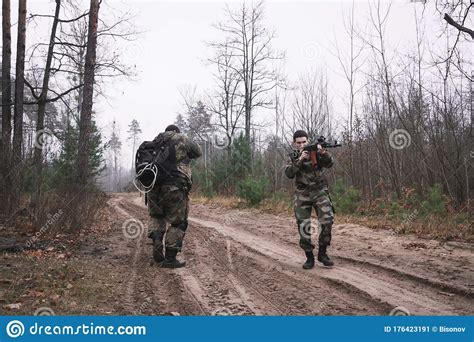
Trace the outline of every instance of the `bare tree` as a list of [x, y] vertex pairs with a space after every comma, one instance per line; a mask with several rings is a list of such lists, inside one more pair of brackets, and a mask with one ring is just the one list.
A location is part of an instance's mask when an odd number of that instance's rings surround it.
[[330, 136], [329, 111], [327, 81], [324, 75], [315, 71], [300, 75], [296, 88], [292, 110], [295, 123], [295, 127], [305, 130], [308, 134], [311, 141], [316, 141], [320, 135]]
[[2, 123], [1, 144], [0, 148], [2, 152], [1, 169], [1, 180], [0, 189], [2, 200], [0, 211], [3, 213], [8, 213], [10, 209], [9, 206], [9, 195], [11, 184], [10, 166], [11, 146], [11, 132], [12, 128], [11, 123], [12, 116], [11, 111], [11, 103], [12, 99], [11, 92], [11, 21], [11, 15], [10, 0], [2, 0], [2, 80], [1, 84], [2, 90]]
[[80, 126], [78, 156], [78, 182], [79, 186], [84, 187], [86, 186], [88, 177], [88, 156], [92, 114], [94, 77], [96, 59], [97, 37], [98, 16], [99, 12], [100, 0], [91, 0], [90, 4], [89, 19], [89, 25], [87, 47], [84, 74], [84, 87], [82, 107], [79, 128]]
[[263, 24], [263, 17], [264, 13], [263, 2], [259, 3], [248, 8], [244, 2], [239, 9], [234, 11], [227, 7], [228, 22], [220, 23], [215, 26], [226, 35], [226, 39], [224, 43], [212, 43], [221, 53], [227, 53], [235, 62], [229, 65], [236, 73], [239, 77], [241, 83], [245, 120], [245, 138], [249, 144], [251, 140], [251, 134], [253, 110], [258, 107], [270, 107], [272, 104], [272, 99], [268, 95], [270, 90], [276, 88], [276, 78], [275, 71], [272, 67], [271, 62], [283, 59], [285, 54], [275, 52], [270, 45], [277, 34], [268, 30]]
[[[49, 82], [51, 74], [51, 67], [56, 37], [56, 33], [59, 20], [59, 16], [61, 5], [61, 0], [56, 0], [56, 6], [52, 26], [49, 44], [42, 85], [40, 94], [37, 98], [38, 104], [36, 134], [39, 135], [47, 134], [44, 131], [44, 120], [49, 88]], [[34, 159], [34, 166], [35, 170], [33, 178], [34, 179], [33, 184], [34, 191], [31, 198], [30, 207], [36, 212], [39, 200], [41, 188], [42, 180], [43, 154], [43, 144], [35, 144]]]
[[377, 102], [372, 111], [367, 113], [372, 124], [367, 126], [372, 137], [376, 139], [377, 152], [383, 163], [385, 172], [388, 176], [393, 190], [394, 190], [399, 198], [402, 192], [398, 168], [399, 164], [397, 151], [388, 144], [390, 135], [396, 127], [394, 127], [396, 106], [392, 90], [394, 81], [390, 68], [390, 64], [386, 44], [385, 28], [392, 4], [388, 4], [387, 8], [383, 10], [380, 0], [374, 6], [370, 5], [369, 10], [372, 28], [375, 32], [372, 37], [376, 42], [359, 35], [371, 48], [373, 55], [373, 61], [377, 72], [370, 81], [373, 87], [373, 91], [370, 95], [373, 100]]
[[[353, 131], [353, 125], [355, 113], [356, 97], [357, 93], [359, 93], [362, 87], [357, 88], [357, 81], [356, 77], [359, 72], [362, 65], [360, 61], [364, 47], [363, 40], [359, 40], [361, 45], [356, 46], [356, 41], [355, 12], [355, 5], [353, 0], [350, 14], [348, 18], [348, 22], [344, 24], [347, 35], [349, 39], [349, 48], [342, 51], [336, 38], [334, 37], [336, 53], [335, 54], [338, 60], [349, 87], [349, 121], [348, 144], [350, 159], [350, 171], [352, 184], [356, 184], [356, 174], [354, 162]], [[349, 51], [348, 55], [343, 52], [343, 51]]]
[[[208, 96], [208, 102], [207, 106], [210, 112], [216, 115], [217, 119], [216, 125], [225, 132], [228, 142], [232, 141], [241, 119], [244, 109], [239, 87], [241, 83], [241, 79], [233, 63], [235, 62], [232, 50], [229, 47], [228, 40], [220, 46], [216, 47], [216, 57], [210, 60], [216, 67], [218, 72], [214, 74], [217, 89], [214, 94]], [[230, 144], [227, 149], [230, 154]]]
[[22, 163], [23, 126], [24, 84], [25, 56], [26, 26], [26, 14], [27, 10], [26, 5], [26, 0], [19, 0], [18, 25], [18, 31], [17, 46], [16, 63], [15, 86], [14, 117], [14, 130], [11, 168], [13, 173], [11, 188], [12, 188], [11, 207], [14, 210], [20, 206], [20, 200], [21, 190], [23, 183], [22, 179], [23, 173], [21, 165]]

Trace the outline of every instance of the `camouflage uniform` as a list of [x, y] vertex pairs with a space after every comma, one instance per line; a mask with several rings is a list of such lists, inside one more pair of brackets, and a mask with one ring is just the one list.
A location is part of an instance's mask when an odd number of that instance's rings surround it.
[[[311, 240], [312, 231], [311, 226], [311, 217], [312, 209], [315, 208], [318, 218], [320, 227], [319, 240], [318, 242], [320, 246], [329, 246], [331, 239], [331, 230], [334, 218], [334, 212], [332, 203], [329, 194], [327, 182], [322, 170], [314, 170], [310, 160], [301, 161], [290, 159], [286, 167], [285, 172], [286, 176], [291, 179], [295, 179], [294, 211], [298, 227], [300, 237], [299, 246], [306, 252], [311, 252], [315, 247]], [[327, 152], [321, 156], [320, 166], [327, 168], [333, 167], [333, 159], [329, 152]]]
[[[177, 170], [171, 174], [168, 180], [161, 184], [155, 184], [154, 188], [147, 194], [149, 214], [152, 218], [153, 223], [149, 231], [157, 235], [158, 239], [162, 239], [166, 232], [165, 243], [165, 247], [180, 251], [188, 223], [189, 199], [188, 195], [192, 185], [192, 181], [190, 164], [190, 160], [200, 157], [202, 154], [201, 148], [183, 134], [170, 131], [162, 134], [176, 141], [176, 152]], [[166, 222], [170, 223], [170, 228], [166, 231]]]

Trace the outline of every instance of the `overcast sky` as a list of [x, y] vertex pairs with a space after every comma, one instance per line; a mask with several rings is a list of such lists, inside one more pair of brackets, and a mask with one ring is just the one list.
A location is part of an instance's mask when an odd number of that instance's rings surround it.
[[[123, 60], [136, 66], [137, 75], [136, 80], [117, 80], [106, 88], [108, 100], [100, 99], [94, 106], [99, 127], [103, 128], [105, 136], [110, 136], [111, 122], [115, 119], [119, 125], [124, 144], [122, 154], [124, 162], [130, 163], [131, 149], [125, 141], [127, 126], [132, 119], [138, 119], [143, 131], [142, 140], [150, 140], [174, 120], [178, 112], [183, 112], [183, 104], [178, 89], [186, 85], [196, 86], [199, 95], [213, 87], [212, 68], [204, 63], [210, 52], [206, 42], [222, 38], [212, 24], [225, 19], [225, 2], [171, 1], [109, 1], [102, 5], [100, 15], [107, 16], [110, 6], [121, 10], [130, 9], [136, 16], [136, 24], [139, 30], [144, 31], [135, 42], [117, 42], [117, 49], [123, 52]], [[340, 76], [341, 70], [337, 60], [329, 51], [337, 38], [342, 51], [348, 49], [344, 25], [352, 5], [352, 1], [307, 1], [301, 2], [265, 1], [265, 25], [275, 30], [278, 36], [273, 43], [274, 48], [286, 52], [285, 73], [290, 81], [295, 81], [300, 73], [313, 69], [320, 69], [328, 73], [330, 94], [336, 118], [344, 117], [346, 109], [344, 102], [348, 89], [344, 79]], [[416, 9], [421, 18], [422, 4], [401, 0], [393, 1], [386, 30], [389, 47], [389, 56], [393, 55], [392, 51], [409, 51], [414, 47], [416, 34], [414, 14]], [[432, 45], [439, 30], [437, 24], [442, 18], [431, 8], [424, 12], [423, 26], [427, 26]], [[356, 25], [363, 29], [368, 25], [369, 1], [355, 1]], [[54, 11], [54, 1], [36, 1], [30, 0], [29, 13], [50, 13]], [[12, 22], [16, 23], [16, 4], [13, 0], [12, 9]], [[271, 113], [259, 112], [259, 118], [271, 120]], [[236, 1], [229, 6], [237, 6]], [[49, 29], [49, 24], [43, 28]], [[383, 1], [384, 6], [389, 2]]]

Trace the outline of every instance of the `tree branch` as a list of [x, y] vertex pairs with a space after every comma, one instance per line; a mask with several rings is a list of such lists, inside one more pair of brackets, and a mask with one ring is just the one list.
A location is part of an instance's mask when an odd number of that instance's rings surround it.
[[[461, 25], [456, 22], [446, 13], [445, 12], [444, 18], [447, 22], [449, 24], [453, 26], [459, 30], [459, 31], [467, 33], [471, 36], [472, 39], [474, 39], [474, 31], [466, 27]], [[471, 5], [472, 7], [472, 4]]]

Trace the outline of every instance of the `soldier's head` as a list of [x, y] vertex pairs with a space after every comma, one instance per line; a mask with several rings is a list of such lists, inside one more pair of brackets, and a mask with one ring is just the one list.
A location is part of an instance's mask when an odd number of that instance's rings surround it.
[[168, 127], [165, 130], [165, 132], [174, 131], [172, 132], [180, 133], [180, 132], [179, 128], [175, 125], [171, 124], [173, 125], [166, 126]]
[[302, 150], [308, 143], [308, 135], [305, 131], [301, 130], [298, 130], [294, 132], [293, 137], [293, 142], [296, 149]]

